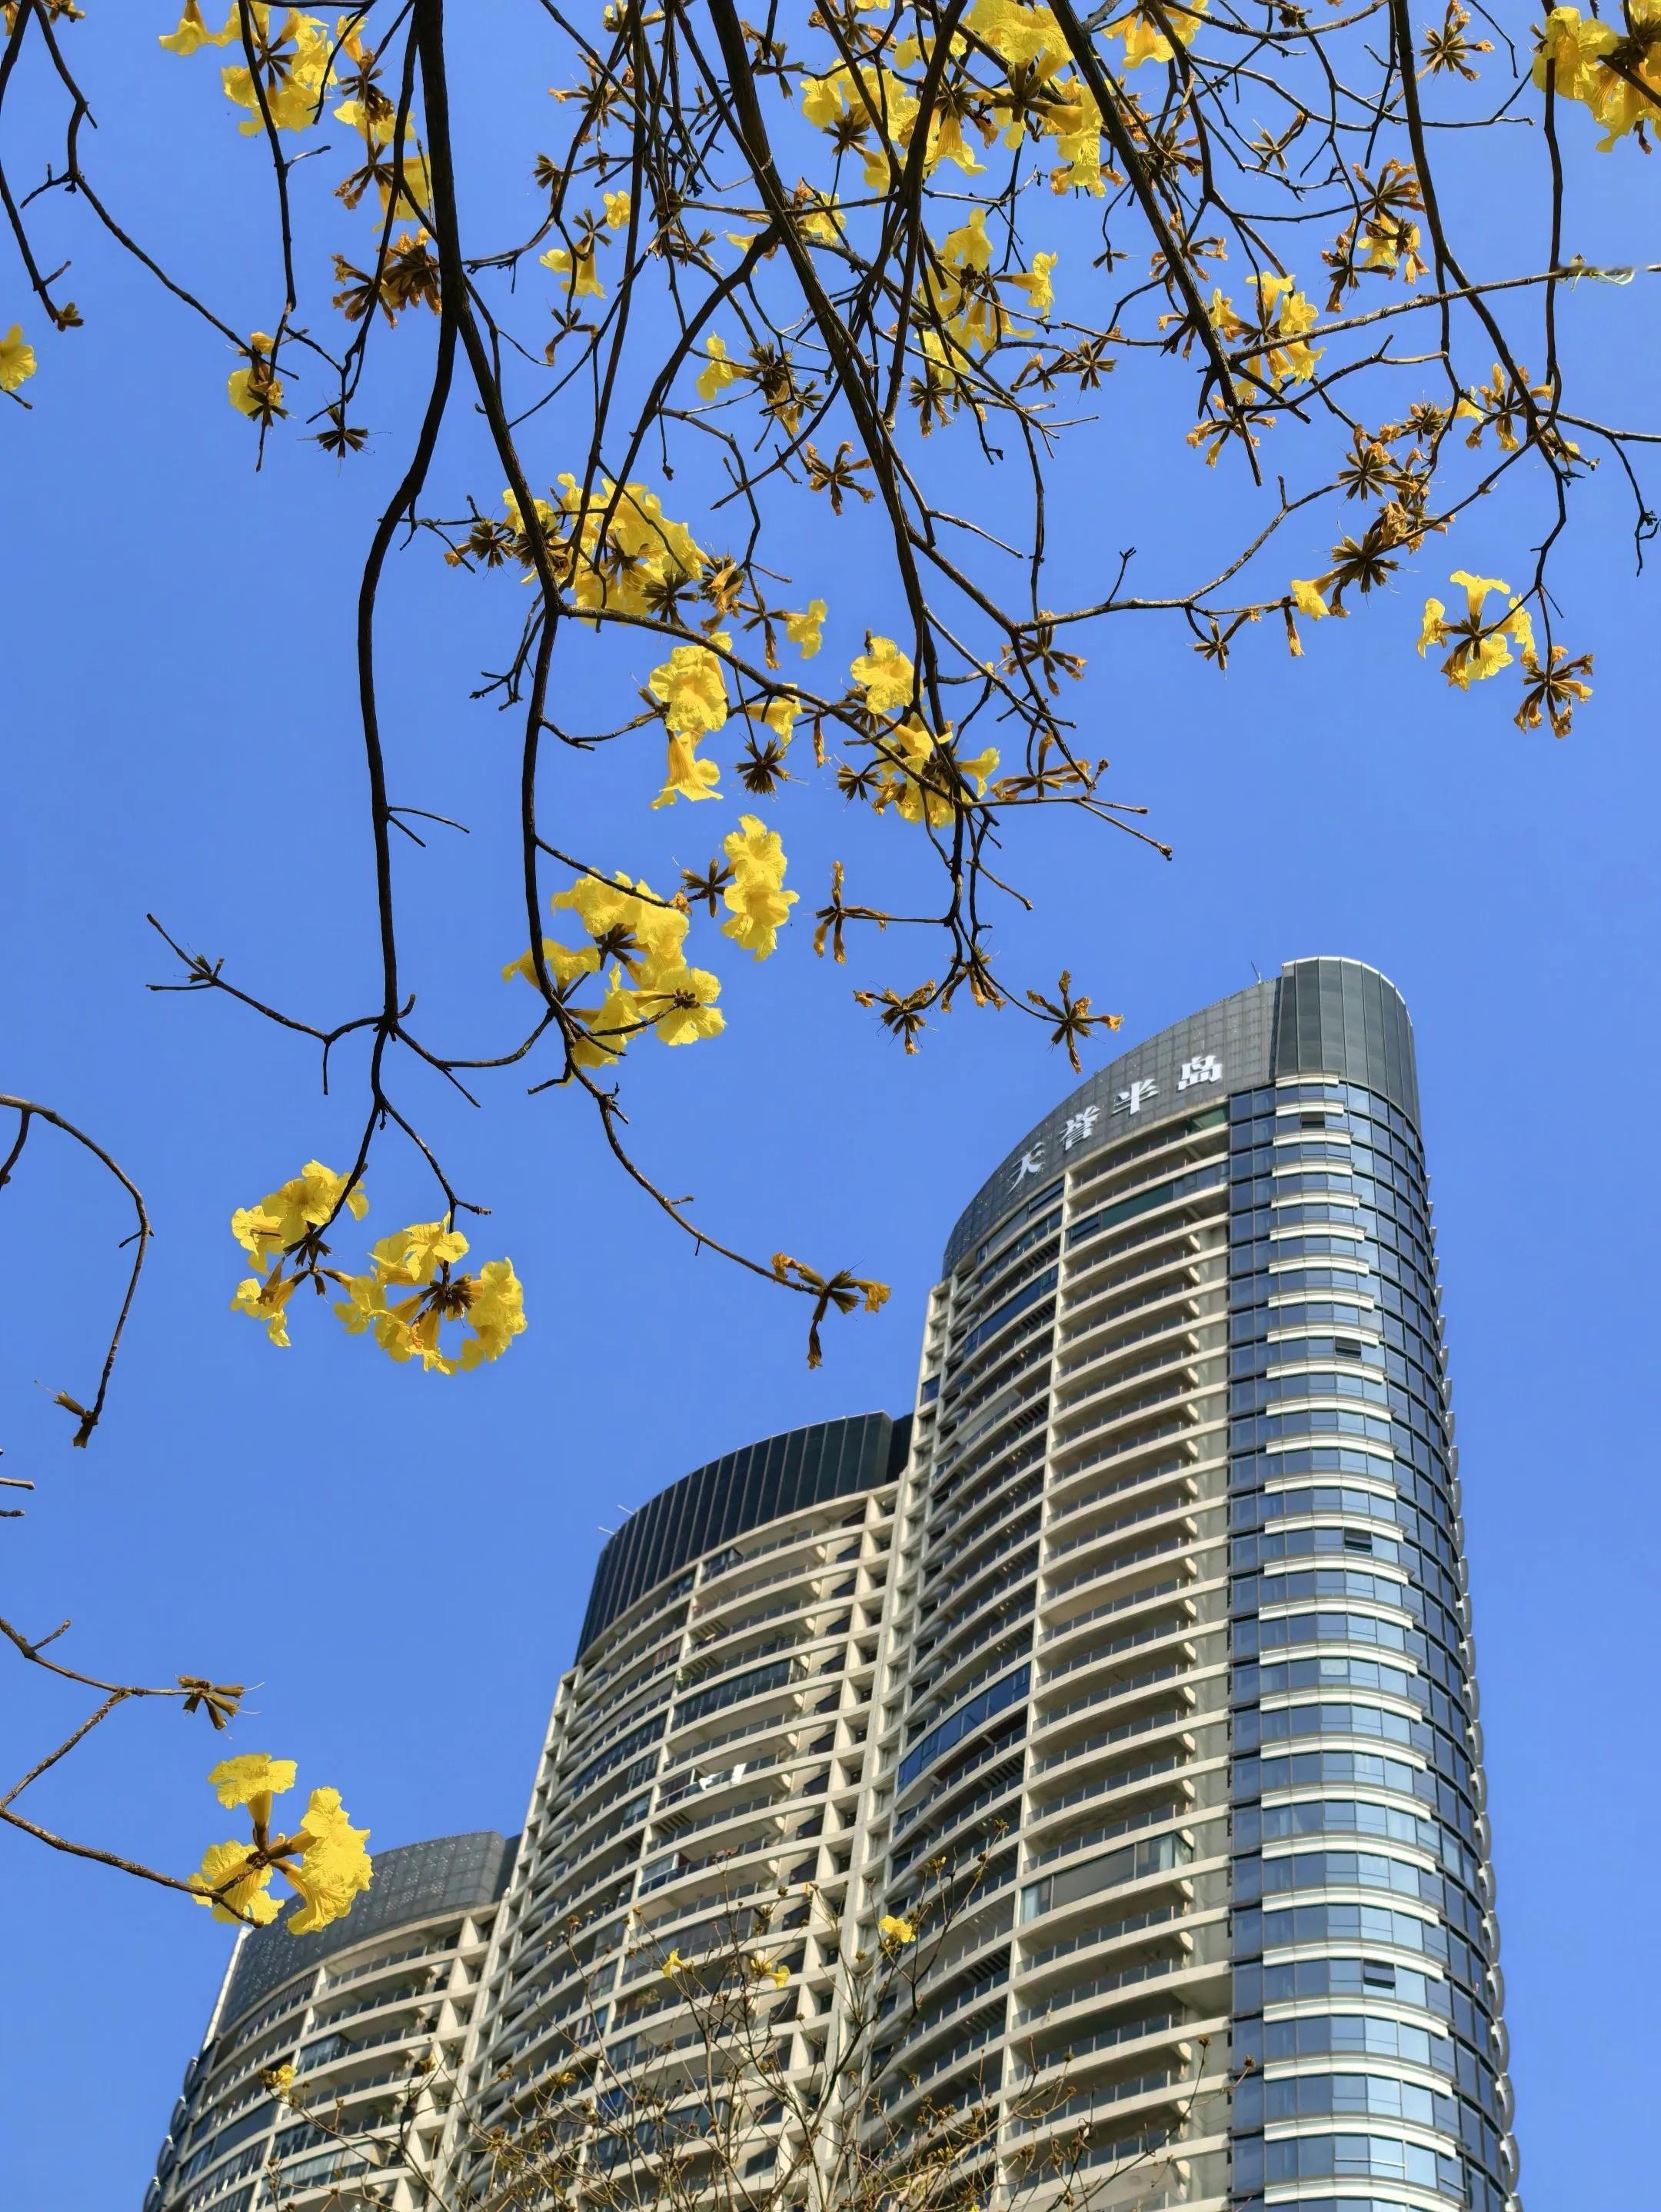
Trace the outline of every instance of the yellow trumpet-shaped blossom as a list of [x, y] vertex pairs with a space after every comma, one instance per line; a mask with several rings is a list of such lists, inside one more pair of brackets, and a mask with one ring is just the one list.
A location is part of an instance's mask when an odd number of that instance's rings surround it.
[[647, 684], [652, 695], [662, 703], [668, 738], [665, 780], [654, 806], [670, 805], [680, 796], [693, 800], [718, 797], [718, 764], [699, 757], [695, 748], [703, 737], [724, 726], [730, 711], [722, 664], [715, 653], [702, 646], [683, 645], [674, 647], [669, 660], [652, 670]]
[[706, 401], [712, 401], [742, 374], [740, 369], [728, 359], [724, 341], [718, 335], [712, 333], [706, 339], [706, 365], [696, 379], [696, 389], [700, 398]]
[[1661, 115], [1661, 15], [1652, 0], [1634, 0], [1631, 35], [1616, 23], [1583, 17], [1575, 7], [1554, 8], [1547, 16], [1531, 70], [1535, 86], [1543, 90], [1549, 77], [1557, 96], [1585, 106], [1606, 131], [1597, 149], [1607, 152], [1643, 121], [1654, 125]]
[[723, 924], [722, 933], [761, 960], [776, 950], [778, 930], [785, 924], [799, 894], [782, 889], [787, 864], [779, 836], [755, 815], [743, 815], [738, 830], [724, 839], [723, 848], [734, 876], [722, 896], [731, 918]]
[[1161, 21], [1146, 4], [1140, 4], [1106, 26], [1103, 35], [1123, 38], [1125, 44], [1125, 68], [1127, 73], [1148, 61], [1167, 62], [1173, 60], [1177, 45], [1186, 48], [1197, 35], [1207, 0], [1167, 0], [1160, 13], [1172, 35], [1167, 37]]
[[715, 1002], [721, 990], [718, 978], [709, 971], [684, 965], [653, 966], [645, 973], [638, 994], [640, 1018], [649, 1022], [658, 1036], [667, 1045], [678, 1045], [718, 1035], [724, 1029], [724, 1018]]
[[282, 412], [283, 384], [273, 373], [270, 355], [273, 340], [263, 332], [252, 332], [249, 340], [251, 358], [227, 378], [227, 396], [233, 406], [251, 419], [265, 422]]
[[901, 1948], [910, 1945], [917, 1940], [917, 1929], [911, 1918], [899, 1915], [884, 1915], [878, 1921], [878, 1933], [885, 1948]]
[[204, 46], [224, 46], [238, 33], [239, 11], [233, 2], [222, 28], [217, 33], [209, 30], [197, 0], [185, 0], [179, 23], [173, 33], [161, 35], [157, 42], [162, 48], [181, 56], [188, 56]]
[[871, 714], [880, 716], [896, 712], [912, 704], [916, 676], [913, 663], [890, 638], [867, 634], [867, 651], [851, 663], [851, 674], [864, 693], [865, 708]]
[[36, 373], [36, 359], [33, 350], [24, 340], [21, 324], [14, 324], [0, 341], [0, 391], [15, 393], [24, 382]]
[[[573, 950], [549, 938], [543, 938], [541, 946], [545, 967], [556, 988], [563, 990], [582, 975], [597, 972], [602, 962], [596, 946], [587, 945]], [[505, 981], [519, 976], [534, 986], [537, 983], [535, 958], [529, 949], [516, 960], [504, 966], [500, 973]]]
[[815, 657], [822, 644], [821, 625], [827, 611], [826, 601], [815, 598], [804, 612], [786, 614], [785, 620], [785, 637], [799, 649], [804, 659]]
[[265, 1925], [276, 1918], [280, 1904], [269, 1892], [273, 1874], [281, 1873], [302, 1901], [300, 1910], [288, 1917], [288, 1930], [296, 1936], [313, 1932], [346, 1916], [355, 1899], [370, 1886], [373, 1863], [364, 1847], [370, 1831], [352, 1828], [336, 1790], [313, 1789], [299, 1826], [289, 1833], [273, 1832], [273, 1800], [293, 1789], [296, 1771], [294, 1762], [249, 1753], [219, 1763], [208, 1775], [222, 1806], [247, 1808], [252, 1833], [246, 1841], [229, 1840], [209, 1846], [189, 1885], [197, 1902], [210, 1908], [216, 1920]]
[[[1501, 580], [1479, 577], [1464, 570], [1452, 573], [1451, 581], [1465, 588], [1465, 615], [1449, 620], [1443, 601], [1427, 599], [1417, 649], [1422, 658], [1433, 647], [1451, 647], [1441, 669], [1450, 683], [1463, 690], [1512, 665], [1512, 641], [1529, 657], [1535, 650], [1531, 619], [1520, 599], [1510, 594], [1510, 586]], [[1484, 617], [1484, 603], [1494, 592], [1507, 596], [1507, 612], [1491, 621]]]
[[606, 225], [614, 230], [626, 228], [630, 222], [633, 209], [632, 195], [627, 189], [603, 193]]
[[1312, 580], [1294, 579], [1289, 583], [1289, 592], [1296, 610], [1312, 620], [1319, 620], [1328, 616], [1331, 611], [1324, 597], [1318, 584]]
[[553, 247], [538, 257], [540, 264], [565, 277], [567, 291], [573, 297], [605, 298], [604, 288], [598, 279], [592, 240], [572, 247]]
[[701, 645], [681, 645], [673, 648], [669, 660], [653, 670], [647, 682], [650, 691], [664, 706], [664, 721], [672, 735], [697, 738], [723, 728], [728, 718], [729, 708], [722, 663], [717, 654]]
[[973, 31], [1010, 64], [1036, 70], [1042, 76], [1065, 64], [1070, 49], [1050, 8], [1042, 5], [1025, 6], [1017, 0], [975, 0], [967, 20]]
[[255, 1207], [236, 1209], [231, 1218], [232, 1235], [258, 1263], [281, 1257], [287, 1250], [300, 1245], [335, 1216], [343, 1203], [355, 1218], [363, 1218], [369, 1201], [361, 1184], [347, 1188], [349, 1178], [314, 1159], [307, 1163], [300, 1175], [265, 1194]]
[[1054, 252], [1040, 252], [1034, 256], [1032, 269], [1028, 272], [1013, 274], [1008, 281], [1026, 291], [1030, 311], [1046, 320], [1053, 307], [1053, 291], [1050, 274], [1059, 257]]

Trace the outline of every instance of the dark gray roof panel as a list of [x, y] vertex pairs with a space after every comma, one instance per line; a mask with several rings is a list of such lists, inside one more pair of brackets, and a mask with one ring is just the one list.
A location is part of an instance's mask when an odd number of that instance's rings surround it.
[[649, 1500], [608, 1540], [600, 1555], [578, 1646], [579, 1657], [615, 1619], [645, 1595], [702, 1553], [770, 1520], [825, 1501], [868, 1490], [892, 1479], [904, 1462], [909, 1442], [910, 1415], [896, 1421], [884, 1413], [870, 1413], [798, 1429], [741, 1448], [684, 1476]]
[[311, 1972], [322, 1960], [397, 1927], [447, 1912], [475, 1911], [497, 1900], [505, 1887], [517, 1841], [492, 1832], [476, 1832], [376, 1851], [371, 1886], [344, 1918], [313, 1934], [296, 1937], [288, 1932], [283, 1917], [245, 1938], [239, 1950], [217, 2027], [221, 2033], [292, 1978]]

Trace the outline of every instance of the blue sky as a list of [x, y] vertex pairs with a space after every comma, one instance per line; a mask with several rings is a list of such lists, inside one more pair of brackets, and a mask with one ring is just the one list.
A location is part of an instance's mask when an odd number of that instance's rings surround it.
[[[72, 1614], [80, 1664], [166, 1681], [177, 1671], [247, 1680], [241, 1747], [301, 1760], [301, 1783], [334, 1782], [379, 1844], [481, 1825], [518, 1826], [558, 1671], [567, 1661], [603, 1524], [729, 1446], [805, 1420], [911, 1401], [918, 1329], [955, 1212], [1015, 1138], [1070, 1085], [1066, 1065], [1015, 1017], [964, 1012], [905, 1060], [850, 1001], [852, 984], [929, 973], [927, 951], [864, 948], [842, 972], [811, 961], [804, 929], [763, 969], [724, 961], [725, 1036], [695, 1051], [640, 1056], [627, 1103], [642, 1158], [749, 1247], [882, 1275], [894, 1286], [881, 1316], [838, 1324], [823, 1370], [806, 1371], [802, 1313], [700, 1258], [620, 1184], [583, 1116], [506, 1085], [476, 1117], [412, 1083], [465, 1188], [497, 1207], [476, 1249], [511, 1254], [526, 1285], [531, 1328], [499, 1368], [447, 1383], [392, 1368], [319, 1316], [285, 1355], [226, 1310], [239, 1260], [225, 1218], [313, 1153], [342, 1161], [352, 1108], [320, 1096], [308, 1054], [228, 1005], [143, 989], [168, 972], [142, 916], [228, 961], [229, 973], [318, 1018], [367, 1004], [372, 945], [345, 611], [428, 329], [410, 325], [371, 420], [387, 434], [342, 471], [279, 440], [262, 476], [221, 394], [230, 362], [80, 232], [73, 343], [42, 344], [33, 414], [5, 411], [12, 951], [0, 985], [7, 1079], [106, 1137], [149, 1193], [159, 1225], [106, 1428], [85, 1455], [48, 1400], [86, 1381], [125, 1231], [100, 1186], [42, 1141], [8, 1196], [0, 1427], [9, 1470], [40, 1486], [10, 1528], [8, 1615], [31, 1631]], [[1557, 583], [1574, 645], [1597, 651], [1597, 696], [1572, 738], [1514, 732], [1510, 693], [1450, 694], [1414, 654], [1419, 605], [1459, 564], [1510, 574], [1539, 514], [1502, 499], [1292, 664], [1264, 634], [1218, 678], [1173, 628], [1122, 627], [1089, 647], [1077, 704], [1091, 750], [1177, 849], [1169, 865], [1111, 833], [1062, 822], [1029, 837], [1015, 872], [1043, 900], [999, 942], [1036, 982], [1063, 965], [1125, 1019], [1123, 1042], [1251, 981], [1288, 957], [1347, 952], [1404, 990], [1416, 1023], [1464, 1473], [1525, 2190], [1534, 2212], [1630, 2193], [1626, 2145], [1656, 2059], [1647, 1707], [1654, 1447], [1630, 1422], [1654, 1334], [1654, 1178], [1644, 1113], [1658, 1079], [1654, 571], [1634, 580], [1628, 520], [1607, 468], [1579, 501]], [[5, 1844], [6, 2007], [0, 2061], [8, 2204], [83, 2212], [135, 2203], [226, 1955], [227, 1934], [178, 1899]], [[512, 797], [512, 734], [465, 695], [497, 663], [518, 586], [456, 578], [425, 552], [404, 558], [387, 593], [388, 719], [409, 802], [464, 814], [468, 839], [406, 855], [409, 946], [434, 1032], [485, 1049], [506, 1031], [498, 964], [520, 949], [503, 808]], [[1151, 570], [1241, 514], [1134, 381], [1070, 468], [1056, 520], [1075, 584], [1137, 543]], [[246, 245], [236, 319], [262, 320], [256, 169], [227, 190], [207, 77], [165, 76], [143, 114], [106, 113], [101, 158], [124, 203], [198, 266]], [[38, 1810], [75, 1832], [185, 1871], [226, 1830], [203, 1780], [215, 1747], [172, 1712], [118, 1715]], [[666, 874], [703, 860], [703, 823], [645, 817], [646, 768], [555, 764], [546, 805], [590, 849]], [[1661, 337], [1652, 290], [1583, 288], [1564, 304], [1571, 359], [1598, 404], [1641, 404]], [[1655, 185], [1633, 150], [1587, 176], [1568, 248], [1612, 261], [1641, 252]], [[834, 605], [831, 653], [882, 624], [881, 581], [820, 511], [787, 541]], [[777, 814], [806, 907], [846, 832], [836, 800], [788, 792]], [[1504, 194], [1519, 153], [1489, 154], [1461, 210], [1480, 260], [1531, 258]], [[487, 182], [516, 216], [519, 147], [537, 143], [545, 60], [489, 136]], [[80, 1717], [13, 1680], [0, 1731], [13, 1770]], [[426, 1194], [389, 1150], [369, 1227], [421, 1217]], [[599, 666], [573, 654], [574, 720], [606, 707]], [[464, 114], [494, 117], [478, 61], [462, 73]], [[124, 29], [104, 64], [112, 86], [151, 31]], [[494, 496], [464, 450], [440, 473]]]

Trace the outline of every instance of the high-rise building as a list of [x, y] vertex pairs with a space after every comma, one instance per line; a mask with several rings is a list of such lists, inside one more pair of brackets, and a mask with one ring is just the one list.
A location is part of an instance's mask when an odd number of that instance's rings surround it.
[[[1083, 2191], [1100, 2212], [1288, 2206], [1306, 2212], [1520, 2212], [1458, 1477], [1411, 1028], [1395, 988], [1360, 963], [1310, 959], [1173, 1025], [1083, 1082], [1008, 1153], [956, 1223], [929, 1307], [913, 1413], [823, 1423], [731, 1453], [652, 1498], [608, 1543], [544, 1747], [523, 1843], [497, 1921], [467, 2065], [473, 2112], [510, 2134], [574, 2053], [603, 2054], [612, 2089], [678, 2031], [663, 1959], [708, 1948], [748, 1899], [771, 1899], [793, 1989], [770, 2023], [783, 2075], [810, 2074], [834, 2025], [836, 1946], [868, 1947], [879, 1913], [929, 1917], [930, 1899], [973, 1880], [910, 2004], [893, 2015], [874, 2136], [916, 2142], [961, 2107], [997, 2102], [1002, 2124], [977, 2131], [963, 2203]], [[808, 1882], [841, 1912], [842, 1934], [798, 1898]]]
[[896, 1509], [894, 1601], [884, 1656], [904, 1696], [882, 1711], [871, 1852], [885, 1851], [888, 1907], [909, 1902], [931, 1856], [990, 1848], [977, 1946], [961, 1953], [906, 2055], [922, 2097], [967, 2100], [1067, 2066], [1067, 2094], [1036, 2134], [1082, 2128], [1106, 2203], [1143, 2201], [1161, 2160], [1166, 2201], [1370, 2212], [1450, 2203], [1514, 2212], [1517, 2172], [1458, 1480], [1411, 1028], [1400, 995], [1379, 972], [1349, 960], [1307, 960], [1174, 1025], [1082, 1084], [1006, 1155], [953, 1230], [928, 1318], [912, 1458]]
[[[310, 1936], [293, 1936], [282, 1919], [260, 1930], [240, 1930], [201, 2050], [191, 2061], [144, 2201], [144, 2212], [242, 2212], [275, 2202], [262, 2178], [268, 2169], [279, 2174], [282, 2201], [328, 2201], [373, 2166], [375, 2204], [399, 2212], [429, 2204], [418, 2177], [442, 2161], [447, 2117], [439, 2097], [421, 2090], [409, 2102], [413, 2065], [429, 2052], [438, 2062], [435, 2082], [458, 2071], [470, 2027], [494, 1915], [512, 1863], [513, 1844], [489, 1832], [446, 1837], [377, 1853], [372, 1887], [345, 1918]], [[297, 2087], [343, 2131], [359, 2140], [350, 2150], [276, 2097], [264, 2077], [282, 2066], [293, 2066]], [[417, 2158], [413, 2172], [396, 2154], [407, 2143]]]
[[[677, 2000], [659, 1965], [673, 1949], [690, 1958], [724, 1936], [747, 1901], [813, 1881], [830, 1901], [847, 1899], [862, 1862], [873, 1757], [872, 1703], [889, 1589], [894, 1505], [911, 1425], [876, 1413], [817, 1425], [752, 1445], [695, 1471], [650, 1500], [603, 1551], [573, 1668], [561, 1681], [489, 1968], [488, 2015], [474, 2046], [471, 2101], [482, 2127], [511, 2129], [536, 2116], [544, 2083], [569, 2064], [574, 2045], [603, 2045], [609, 2081], [652, 2053]], [[834, 1955], [799, 1900], [779, 1924], [797, 1936], [788, 1960], [803, 1996], [793, 2034], [779, 2031], [786, 2068], [810, 2067], [834, 1974]]]

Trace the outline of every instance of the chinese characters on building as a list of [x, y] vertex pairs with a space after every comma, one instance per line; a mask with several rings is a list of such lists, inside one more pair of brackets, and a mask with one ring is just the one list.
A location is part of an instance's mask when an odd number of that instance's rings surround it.
[[[1182, 1061], [1175, 1086], [1179, 1093], [1200, 1085], [1222, 1083], [1224, 1072], [1221, 1055], [1207, 1052]], [[1068, 1115], [1058, 1142], [1064, 1155], [1090, 1139], [1101, 1115], [1101, 1108], [1091, 1103]], [[1112, 1115], [1134, 1116], [1161, 1093], [1158, 1081], [1148, 1078], [1133, 1079], [1128, 1086], [1114, 1092]], [[1011, 1187], [1018, 1189], [1028, 1177], [1036, 1178], [1045, 1172], [1046, 1145], [1055, 1140], [1041, 1139], [1024, 1150], [1017, 1159]]]

